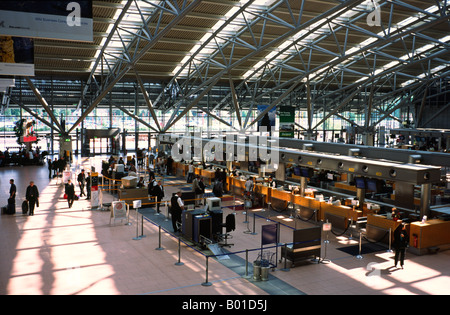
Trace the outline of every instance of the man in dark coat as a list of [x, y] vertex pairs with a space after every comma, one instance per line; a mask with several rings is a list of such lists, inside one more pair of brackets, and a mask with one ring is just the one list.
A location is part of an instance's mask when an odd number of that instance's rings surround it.
[[406, 248], [408, 247], [409, 243], [409, 236], [406, 229], [406, 225], [402, 223], [394, 232], [393, 249], [394, 247], [395, 253], [395, 267], [397, 267], [397, 264], [400, 259], [400, 265], [403, 270], [403, 268]]
[[164, 189], [160, 180], [157, 184], [153, 189], [153, 193], [155, 197], [156, 195], [156, 200], [157, 204], [156, 205], [157, 213], [160, 213], [160, 204], [165, 195], [164, 193]]
[[65, 187], [65, 193], [67, 196], [68, 204], [69, 208], [71, 208], [73, 204], [75, 196], [75, 189], [73, 184], [71, 180], [69, 178], [68, 182]]
[[29, 215], [32, 216], [34, 215], [34, 209], [36, 204], [38, 207], [39, 197], [39, 192], [37, 186], [35, 186], [33, 181], [31, 181], [29, 186], [27, 187], [26, 192], [26, 200], [28, 201], [29, 205]]
[[84, 169], [82, 169], [80, 174], [78, 174], [77, 179], [80, 189], [80, 197], [84, 196], [82, 195], [86, 196], [85, 192], [84, 194], [84, 189], [86, 181], [86, 178]]

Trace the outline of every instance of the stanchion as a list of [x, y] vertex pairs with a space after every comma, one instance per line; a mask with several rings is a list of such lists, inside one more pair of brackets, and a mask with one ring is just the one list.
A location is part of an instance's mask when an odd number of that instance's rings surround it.
[[141, 233], [140, 238], [144, 238], [147, 236], [143, 234], [144, 225], [144, 221], [143, 214], [141, 214]]
[[319, 259], [318, 263], [327, 263], [331, 261], [328, 259], [326, 259], [327, 251], [327, 245], [330, 243], [328, 238], [329, 230], [330, 232], [332, 228], [332, 224], [328, 222], [328, 219], [327, 222], [323, 224], [322, 229], [322, 230], [326, 232], [326, 239], [324, 242], [325, 247], [324, 248], [324, 257]]
[[353, 218], [351, 218], [350, 221], [350, 237], [349, 235], [348, 240], [353, 240], [352, 231], [353, 233]]
[[206, 277], [205, 282], [200, 285], [205, 286], [212, 286], [212, 283], [208, 281], [208, 274], [209, 264], [208, 262], [209, 256], [206, 256]]
[[159, 236], [159, 246], [154, 250], [164, 250], [164, 249], [161, 245], [161, 233], [162, 229], [160, 225], [159, 227], [159, 234], [158, 232]]
[[363, 258], [361, 254], [361, 248], [362, 244], [361, 246], [362, 237], [362, 233], [360, 233], [359, 242], [359, 253], [356, 257], [357, 259], [361, 259]]
[[168, 216], [169, 218], [169, 204], [167, 200], [166, 202], [166, 214], [164, 222], [165, 220], [165, 222], [169, 221]]
[[256, 215], [257, 214], [253, 213], [253, 233], [252, 231], [251, 235], [257, 235], [256, 230], [255, 232], [255, 227]]
[[387, 252], [391, 253], [394, 251], [391, 249], [392, 239], [391, 241], [392, 235], [392, 228], [389, 228], [389, 250], [388, 248]]
[[178, 262], [174, 264], [177, 266], [181, 266], [185, 264], [182, 262], [181, 261], [181, 239], [179, 236], [178, 241]]
[[284, 268], [280, 269], [283, 271], [289, 271], [290, 269], [291, 268], [287, 268], [287, 243], [285, 243], [284, 246]]
[[139, 236], [139, 213], [137, 208], [136, 211], [136, 237], [133, 238], [133, 240], [140, 240], [141, 238]]
[[243, 278], [248, 279], [251, 277], [248, 274], [248, 249], [246, 249], [245, 267], [245, 276], [244, 274]]
[[248, 212], [249, 208], [247, 207], [246, 206], [244, 202], [244, 206], [245, 212], [244, 211], [245, 217], [245, 221], [242, 223], [249, 223], [248, 218]]

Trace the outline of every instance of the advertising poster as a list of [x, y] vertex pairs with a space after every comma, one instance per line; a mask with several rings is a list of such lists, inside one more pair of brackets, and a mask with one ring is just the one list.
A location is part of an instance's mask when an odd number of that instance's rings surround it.
[[279, 116], [279, 123], [280, 121], [279, 134], [280, 138], [294, 138], [295, 115], [295, 108], [291, 106], [282, 106], [280, 107]]
[[6, 1], [2, 0], [0, 3], [0, 35], [16, 37], [39, 38], [76, 41], [93, 42], [93, 27], [92, 0], [88, 1]]
[[35, 72], [34, 61], [34, 41], [30, 38], [26, 38], [7, 36], [0, 36], [0, 75], [11, 76], [34, 76]]
[[[276, 121], [276, 107], [274, 107], [259, 121], [258, 122], [258, 131], [265, 131], [270, 132], [272, 129], [272, 127], [275, 127]], [[268, 108], [268, 105], [258, 105], [258, 115]], [[266, 129], [263, 128], [265, 127]]]

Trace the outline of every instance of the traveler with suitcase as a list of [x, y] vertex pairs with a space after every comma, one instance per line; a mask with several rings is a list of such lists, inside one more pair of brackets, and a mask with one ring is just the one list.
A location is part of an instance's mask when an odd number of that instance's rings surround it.
[[15, 214], [15, 202], [16, 190], [17, 192], [16, 186], [14, 183], [14, 179], [10, 179], [10, 189], [9, 193], [10, 195], [8, 199], [7, 212], [5, 213], [10, 214]]
[[38, 202], [39, 194], [37, 186], [35, 186], [33, 181], [31, 181], [29, 186], [27, 187], [26, 192], [26, 200], [28, 201], [29, 205], [29, 215], [32, 216], [34, 215], [34, 211], [35, 205], [38, 205]]

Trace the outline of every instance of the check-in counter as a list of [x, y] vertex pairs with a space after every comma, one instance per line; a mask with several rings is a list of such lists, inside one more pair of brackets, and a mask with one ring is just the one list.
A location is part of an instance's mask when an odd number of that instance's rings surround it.
[[[311, 197], [303, 197], [300, 195], [295, 194], [294, 196], [293, 194], [293, 200], [294, 204], [297, 209], [297, 213], [304, 219], [311, 218], [315, 220], [320, 221], [321, 219], [321, 202]], [[314, 210], [316, 213], [316, 215], [314, 215]]]
[[347, 228], [349, 220], [353, 219], [353, 221], [357, 221], [358, 218], [362, 216], [362, 211], [356, 210], [354, 211], [352, 207], [344, 206], [339, 206], [335, 205], [325, 202], [321, 202], [321, 212], [322, 220], [330, 222], [335, 227], [339, 229], [344, 230]]
[[420, 221], [411, 223], [410, 226], [409, 237], [410, 235], [410, 246], [409, 250], [414, 253], [420, 255], [425, 254], [431, 251], [435, 251], [439, 247], [443, 247], [450, 248], [450, 221], [445, 221], [438, 219], [427, 220], [424, 224]]
[[353, 186], [343, 182], [335, 182], [334, 187], [337, 188], [345, 190], [350, 191], [356, 192], [357, 190], [356, 186]]
[[234, 194], [239, 196], [243, 196], [245, 189], [245, 180], [242, 180], [238, 177], [234, 177], [228, 176], [227, 180], [229, 183], [229, 189], [231, 194]]
[[118, 196], [119, 200], [123, 200], [126, 204], [132, 205], [134, 200], [141, 200], [142, 205], [148, 204], [154, 201], [148, 199], [148, 190], [145, 186], [144, 188], [132, 188], [124, 189], [122, 188], [118, 189]]
[[387, 219], [385, 216], [374, 214], [367, 214], [366, 235], [367, 238], [373, 241], [382, 242], [389, 245], [389, 230], [391, 233], [391, 241], [393, 238], [394, 232], [399, 225], [401, 224], [402, 220], [395, 221], [391, 219]]
[[201, 176], [203, 177], [205, 184], [210, 185], [213, 183], [215, 176], [215, 171], [203, 169], [201, 169]]
[[187, 174], [188, 169], [188, 165], [185, 164], [180, 162], [174, 162], [173, 165], [173, 169], [176, 175], [176, 176], [181, 177], [185, 177]]
[[292, 193], [290, 191], [286, 191], [281, 189], [273, 189], [272, 187], [271, 192], [271, 197], [270, 199], [272, 208], [276, 209], [280, 211], [284, 211], [288, 207], [289, 203], [293, 201], [292, 199], [293, 197]]
[[260, 196], [263, 201], [264, 199], [264, 204], [266, 204], [269, 202], [271, 194], [272, 188], [269, 187], [261, 184], [256, 184], [254, 188], [254, 191], [258, 198]]

